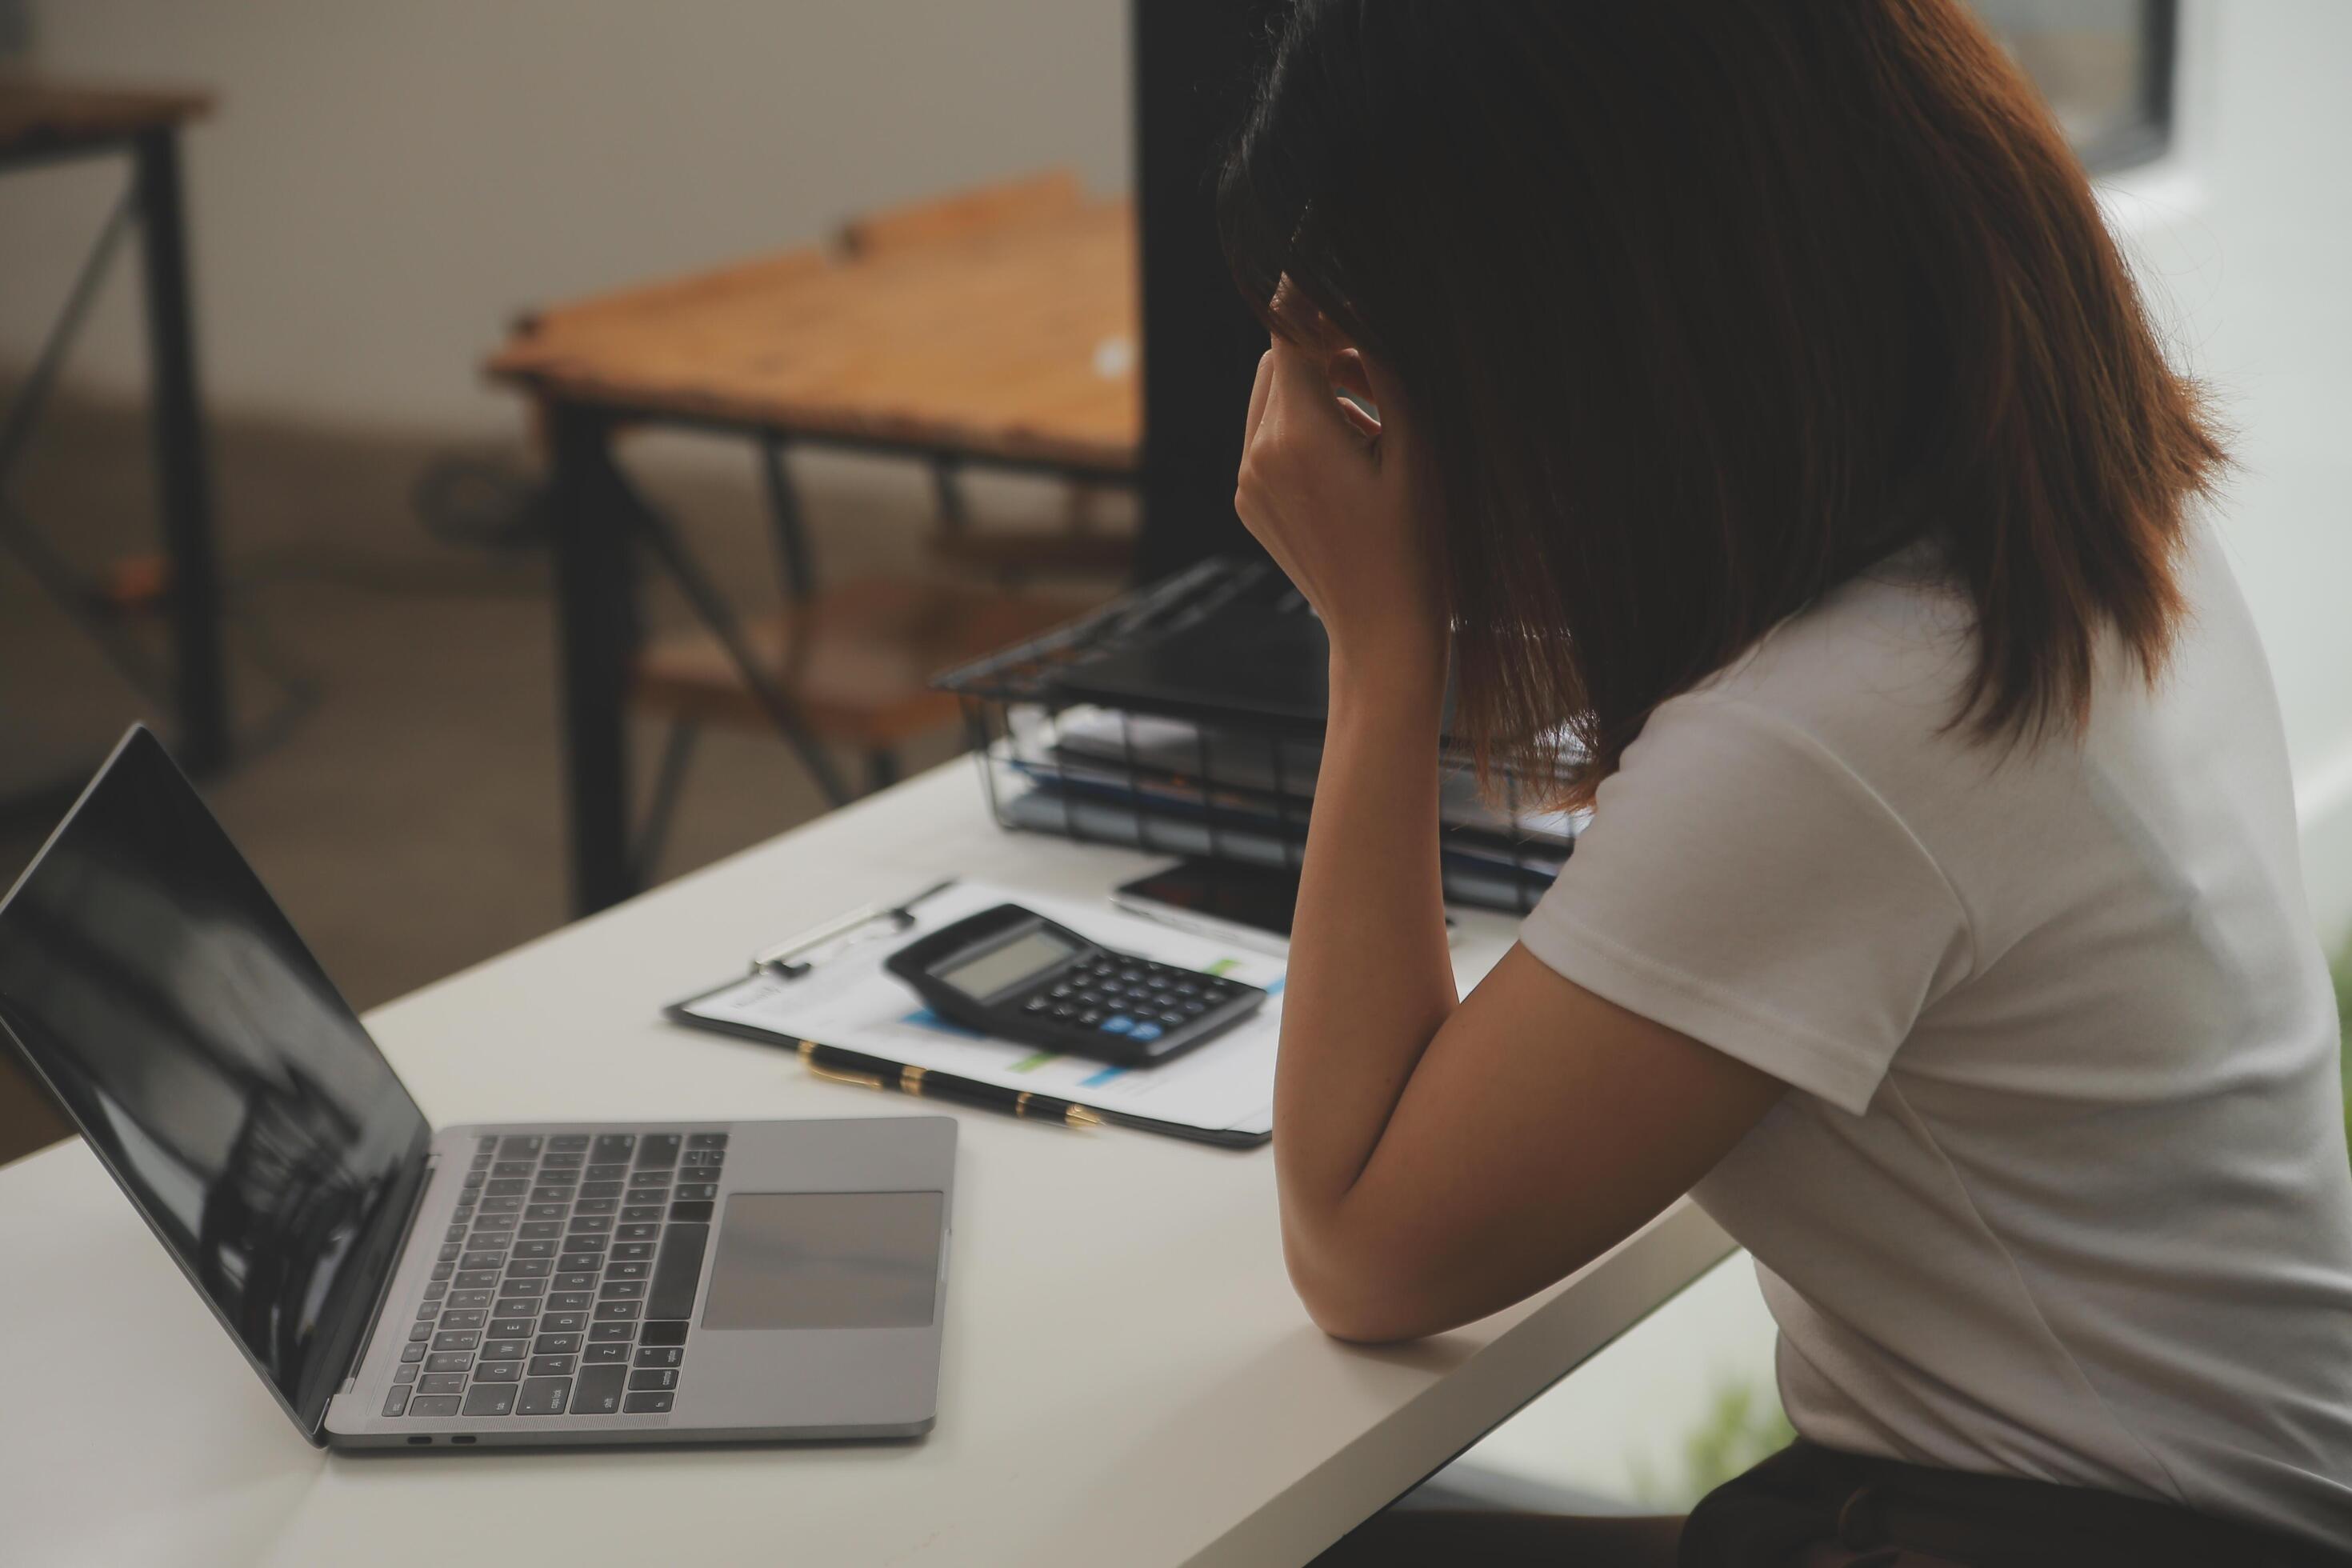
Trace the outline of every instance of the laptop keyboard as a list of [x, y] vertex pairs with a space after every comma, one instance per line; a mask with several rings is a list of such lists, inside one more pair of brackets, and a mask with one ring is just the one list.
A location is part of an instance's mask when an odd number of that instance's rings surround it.
[[383, 1410], [385, 1418], [511, 1417], [668, 1413], [674, 1406], [728, 1139], [723, 1132], [513, 1134], [479, 1140]]

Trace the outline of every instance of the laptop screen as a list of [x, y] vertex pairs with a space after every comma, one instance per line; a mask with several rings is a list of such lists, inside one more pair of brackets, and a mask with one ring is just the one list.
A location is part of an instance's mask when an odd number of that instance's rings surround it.
[[167, 1247], [314, 1442], [362, 1333], [421, 1175], [430, 1127], [389, 1066], [264, 888], [153, 735], [134, 728], [0, 909], [0, 1020]]

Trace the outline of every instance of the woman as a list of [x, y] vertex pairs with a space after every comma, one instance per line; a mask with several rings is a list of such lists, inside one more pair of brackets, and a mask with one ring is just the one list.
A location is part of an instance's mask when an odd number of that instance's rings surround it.
[[[1690, 1191], [1751, 1252], [1780, 1331], [1780, 1383], [1801, 1444], [1702, 1504], [1686, 1529], [1388, 1515], [1334, 1550], [1331, 1562], [1673, 1562], [1690, 1563], [1887, 1562], [2306, 1562], [2352, 1546], [2352, 1207], [2331, 1000], [2305, 907], [2279, 716], [2256, 637], [2215, 542], [2191, 515], [2224, 460], [2194, 388], [2166, 364], [2081, 171], [2033, 91], [1955, 0], [1644, 0], [1644, 4], [1302, 0], [1287, 16], [1219, 193], [1228, 254], [1274, 334], [1252, 395], [1237, 508], [1319, 612], [1331, 640], [1329, 722], [1290, 957], [1275, 1139], [1287, 1264], [1309, 1314], [1337, 1337], [1380, 1342], [1442, 1332], [1544, 1289]], [[1488, 763], [1541, 776], [1559, 763], [1593, 817], [1570, 862], [1493, 973], [1457, 1001], [1440, 910], [1436, 780], [1450, 662], [1455, 731]]]

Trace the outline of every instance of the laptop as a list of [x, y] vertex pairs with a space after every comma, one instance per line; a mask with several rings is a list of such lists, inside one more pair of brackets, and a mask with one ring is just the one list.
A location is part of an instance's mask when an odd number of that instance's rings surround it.
[[934, 1425], [949, 1248], [956, 1122], [941, 1116], [794, 1121], [652, 1121], [433, 1126], [156, 737], [133, 727], [0, 906], [0, 1023], [306, 1437], [318, 1446], [390, 1448], [909, 1437]]

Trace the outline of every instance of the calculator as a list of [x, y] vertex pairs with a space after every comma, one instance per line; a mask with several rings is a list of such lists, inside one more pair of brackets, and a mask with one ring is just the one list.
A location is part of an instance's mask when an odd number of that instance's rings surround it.
[[1129, 1066], [1153, 1065], [1208, 1039], [1259, 1010], [1268, 993], [1226, 978], [1114, 952], [1019, 905], [1003, 904], [965, 918], [906, 945], [885, 960], [887, 971], [911, 986], [938, 1016], [1000, 1038]]

